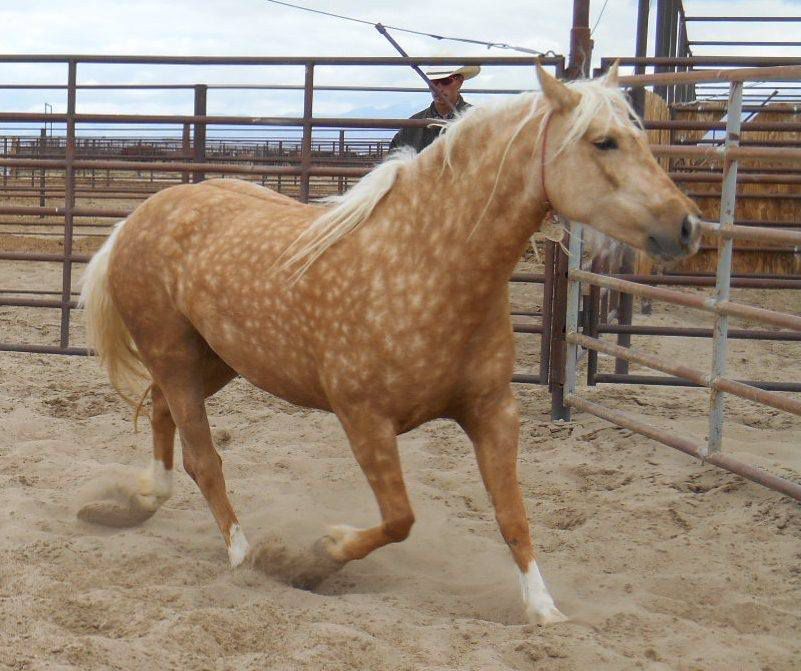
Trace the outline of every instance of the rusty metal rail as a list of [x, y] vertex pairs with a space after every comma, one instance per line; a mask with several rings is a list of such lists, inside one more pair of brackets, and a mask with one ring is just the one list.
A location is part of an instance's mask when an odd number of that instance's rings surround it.
[[[315, 196], [313, 188], [324, 189], [329, 177], [342, 192], [343, 180], [358, 179], [370, 170], [369, 162], [382, 158], [383, 151], [357, 140], [358, 165], [342, 164], [353, 156], [322, 155], [320, 146], [343, 147], [344, 129], [382, 130], [426, 126], [428, 121], [415, 119], [339, 118], [314, 116], [315, 95], [322, 91], [422, 91], [417, 87], [394, 87], [324, 86], [314, 80], [320, 66], [388, 66], [406, 68], [413, 64], [451, 64], [452, 58], [222, 58], [197, 57], [42, 55], [0, 55], [0, 63], [58, 63], [67, 65], [67, 82], [48, 85], [0, 84], [3, 89], [56, 88], [67, 92], [67, 113], [47, 114], [2, 110], [0, 123], [66, 124], [66, 138], [33, 137], [25, 153], [8, 155], [9, 138], [0, 141], [1, 194], [27, 199], [0, 205], [0, 218], [20, 217], [14, 232], [5, 231], [7, 221], [1, 222], [4, 234], [53, 236], [52, 227], [57, 224], [63, 232], [64, 249], [59, 253], [0, 251], [0, 261], [28, 261], [62, 265], [61, 290], [37, 294], [0, 290], [0, 306], [61, 310], [59, 345], [0, 342], [0, 350], [78, 355], [87, 351], [70, 343], [70, 314], [76, 305], [72, 282], [73, 266], [87, 262], [91, 256], [72, 249], [75, 235], [84, 236], [88, 226], [96, 231], [129, 214], [134, 204], [101, 207], [87, 199], [142, 198], [170, 183], [185, 183], [216, 175], [237, 175], [276, 180], [305, 201]], [[76, 111], [76, 98], [88, 89], [145, 89], [151, 85], [79, 85], [77, 72], [87, 64], [296, 66], [300, 83], [281, 85], [152, 85], [161, 90], [173, 88], [194, 92], [193, 106], [183, 114], [87, 114]], [[208, 114], [206, 94], [216, 88], [303, 90], [303, 115], [282, 117], [267, 115], [232, 116]], [[154, 140], [165, 152], [149, 156], [147, 146], [129, 156], [119, 156], [122, 147], [112, 138], [107, 142], [79, 143], [75, 130], [87, 124], [99, 124], [115, 128], [127, 124], [167, 127], [178, 126], [178, 138]], [[276, 155], [224, 157], [224, 140], [208, 140], [206, 129], [229, 131], [229, 126], [253, 132], [270, 128], [291, 129], [296, 135]], [[530, 68], [532, 84], [535, 63], [554, 68], [558, 77], [564, 74], [565, 60], [562, 56], [544, 58], [524, 57], [459, 58], [460, 62], [485, 66]], [[538, 324], [517, 323], [514, 331], [523, 334], [543, 334], [543, 351], [548, 351], [549, 330]], [[548, 357], [539, 370], [516, 375], [516, 382], [545, 383]], [[340, 128], [339, 145], [336, 138], [320, 143], [314, 130]], [[542, 275], [520, 274], [512, 280], [529, 283], [549, 283]], [[151, 171], [150, 183], [141, 190], [129, 184], [143, 184], [131, 175]], [[96, 171], [105, 171], [108, 182], [102, 195], [94, 180]], [[31, 173], [29, 184], [7, 183], [11, 174]], [[476, 92], [498, 94], [519, 93], [518, 89], [476, 89]], [[80, 178], [81, 172], [91, 172], [91, 182]]]
[[795, 499], [801, 501], [801, 485], [769, 473], [722, 454], [705, 454], [703, 445], [696, 442], [691, 439], [677, 434], [673, 431], [667, 432], [656, 428], [651, 424], [637, 419], [627, 414], [581, 398], [572, 393], [567, 395], [565, 400], [575, 409], [589, 413], [681, 451], [691, 456], [719, 467]]
[[578, 269], [570, 269], [569, 278], [578, 282], [583, 281], [613, 290], [638, 296], [661, 300], [686, 307], [694, 308], [718, 315], [731, 316], [765, 323], [780, 328], [801, 330], [801, 316], [793, 315], [732, 302], [728, 300], [717, 301], [713, 298], [694, 295], [663, 288], [650, 286]]

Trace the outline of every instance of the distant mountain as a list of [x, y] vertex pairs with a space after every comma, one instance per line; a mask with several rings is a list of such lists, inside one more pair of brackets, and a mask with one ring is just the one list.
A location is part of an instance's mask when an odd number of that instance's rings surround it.
[[396, 118], [401, 119], [409, 117], [424, 108], [425, 104], [421, 102], [407, 101], [384, 107], [369, 106], [354, 109], [339, 115], [345, 118]]

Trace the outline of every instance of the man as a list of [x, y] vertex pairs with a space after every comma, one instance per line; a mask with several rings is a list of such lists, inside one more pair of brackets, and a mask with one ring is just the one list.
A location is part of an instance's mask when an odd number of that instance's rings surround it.
[[[463, 66], [440, 66], [428, 66], [424, 71], [436, 90], [436, 93], [432, 92], [433, 102], [429, 107], [413, 115], [411, 119], [421, 119], [448, 120], [454, 118], [455, 112], [460, 113], [472, 106], [461, 97], [460, 92], [463, 82], [478, 75], [480, 71], [480, 66], [473, 65]], [[418, 153], [434, 141], [442, 130], [441, 126], [427, 126], [429, 127], [402, 128], [393, 138], [390, 144], [390, 150], [405, 146], [413, 147]]]

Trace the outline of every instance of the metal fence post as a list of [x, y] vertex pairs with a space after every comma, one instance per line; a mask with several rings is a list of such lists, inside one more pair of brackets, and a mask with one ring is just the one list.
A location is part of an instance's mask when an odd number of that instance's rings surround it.
[[542, 311], [542, 334], [540, 348], [540, 383], [549, 385], [551, 391], [550, 382], [551, 333], [551, 325], [553, 310], [555, 262], [555, 251], [556, 243], [547, 239], [544, 243], [544, 273]]
[[[182, 135], [181, 151], [180, 162], [186, 162], [191, 160], [192, 154], [191, 155], [190, 124], [186, 123], [183, 124]], [[182, 183], [189, 183], [189, 174], [186, 170], [181, 173], [181, 179]]]
[[[631, 326], [633, 319], [633, 295], [623, 292], [618, 294], [617, 311], [617, 320], [619, 325], [624, 326]], [[620, 267], [620, 274], [633, 274], [635, 254], [631, 249], [625, 249]], [[628, 374], [629, 370], [629, 363], [624, 359], [615, 359], [615, 374]], [[619, 333], [617, 337], [617, 344], [622, 347], [629, 347], [631, 343], [631, 334], [627, 333]]]
[[[568, 277], [565, 329], [566, 336], [578, 333], [578, 323], [581, 294], [581, 284], [579, 280], [573, 280]], [[568, 340], [566, 345], [564, 383], [564, 398], [568, 399], [575, 392], [577, 375], [578, 345]], [[581, 224], [571, 222], [568, 264], [568, 273], [572, 270], [581, 270], [583, 228]], [[570, 419], [570, 413], [569, 408], [565, 419]]]
[[69, 334], [71, 302], [73, 223], [73, 212], [75, 204], [75, 171], [73, 165], [75, 157], [75, 124], [76, 102], [77, 63], [74, 59], [68, 61], [67, 121], [66, 130], [65, 167], [64, 242], [62, 277], [60, 344], [61, 348], [67, 348], [69, 344]]
[[[281, 158], [283, 155], [283, 141], [278, 139], [277, 144], [277, 164], [281, 166]], [[276, 190], [280, 193], [282, 193], [282, 177], [279, 173], [276, 178]]]
[[[551, 419], [570, 419], [570, 409], [564, 405], [564, 379], [566, 350], [565, 331], [568, 261], [567, 255], [560, 248], [555, 247], [555, 271], [550, 340], [551, 353], [550, 368], [551, 380], [549, 386], [552, 398], [551, 409]], [[573, 23], [571, 31], [571, 43], [568, 67], [566, 73], [569, 80], [589, 76], [593, 46], [589, 24], [589, 0], [573, 0]]]
[[[345, 160], [345, 130], [340, 128], [339, 132], [339, 136], [338, 153], [339, 157], [340, 165], [343, 165]], [[337, 189], [339, 194], [342, 194], [344, 191], [344, 180], [343, 176], [339, 176]]]
[[549, 388], [552, 397], [551, 410], [551, 420], [563, 419], [568, 421], [570, 417], [570, 409], [564, 405], [564, 382], [566, 351], [565, 329], [566, 319], [568, 272], [568, 257], [560, 247], [555, 246], [554, 253], [553, 299], [551, 306], [550, 335], [550, 371]]
[[[654, 53], [655, 57], [662, 57], [667, 56], [668, 52], [669, 31], [669, 13], [671, 4], [670, 0], [657, 0], [655, 46]], [[653, 87], [654, 92], [667, 101], [667, 95], [668, 87], [663, 85]], [[654, 73], [668, 72], [669, 67], [657, 64], [654, 68]]]
[[[628, 326], [632, 325], [634, 300], [632, 295], [625, 293], [616, 293], [616, 316], [619, 325]], [[621, 259], [619, 270], [620, 274], [634, 274], [636, 255], [632, 249], [626, 248]], [[634, 109], [641, 119], [645, 120], [645, 88], [639, 88], [640, 95], [633, 98]], [[615, 363], [615, 374], [629, 374], [629, 363], [624, 359], [616, 358]], [[619, 333], [617, 337], [617, 344], [622, 347], [628, 347], [631, 343], [631, 335], [627, 333]], [[615, 272], [610, 262], [609, 273]], [[647, 26], [647, 11], [644, 19]]]
[[305, 71], [304, 96], [303, 131], [301, 154], [301, 169], [300, 200], [303, 202], [308, 202], [310, 190], [310, 170], [312, 159], [312, 127], [311, 122], [313, 107], [314, 63], [307, 63]]
[[[668, 51], [667, 56], [673, 59], [676, 55], [678, 38], [679, 8], [680, 0], [671, 0], [668, 13]], [[669, 104], [676, 102], [677, 85], [673, 84], [668, 87], [666, 102]], [[678, 70], [676, 66], [670, 66], [670, 70], [674, 72]]]
[[[46, 171], [43, 167], [39, 172], [39, 206], [43, 208], [46, 204]], [[38, 150], [38, 158], [46, 158], [47, 151], [46, 150], [47, 140], [45, 127], [40, 130], [40, 136]], [[44, 218], [45, 214], [40, 214], [40, 218]]]
[[[683, 14], [679, 15], [679, 28], [677, 52], [677, 57], [686, 57], [689, 49], [686, 22]], [[677, 102], [686, 102], [690, 101], [690, 88], [688, 84], [683, 84], [676, 86], [679, 93]], [[687, 72], [688, 66], [681, 66], [677, 68], [677, 72]]]
[[[206, 144], [206, 123], [194, 123], [194, 129], [193, 146], [194, 152], [193, 159], [195, 163], [201, 163], [205, 162]], [[207, 116], [207, 85], [196, 85], [194, 89], [195, 93], [194, 98], [194, 116]], [[199, 183], [205, 179], [205, 173], [194, 170], [192, 179], [193, 183]]]
[[[593, 338], [598, 338], [599, 334], [599, 321], [601, 318], [602, 309], [601, 302], [601, 289], [596, 285], [591, 283], [588, 299], [587, 322], [588, 335]], [[594, 350], [589, 350], [587, 356], [587, 386], [596, 386], [596, 377], [598, 365], [598, 353]], [[592, 261], [591, 268], [591, 272], [600, 273], [602, 270], [603, 264], [601, 260], [597, 258]]]
[[[647, 57], [648, 34], [650, 5], [650, 0], [638, 0], [638, 12], [635, 54], [637, 58]], [[642, 119], [644, 117], [645, 101], [645, 88], [640, 86], [632, 88], [630, 95], [635, 109]], [[645, 74], [645, 65], [639, 64], [634, 66], [634, 74]], [[602, 61], [602, 69], [606, 69], [604, 61]]]
[[[724, 162], [720, 214], [721, 235], [718, 240], [718, 253], [716, 283], [714, 298], [715, 304], [729, 300], [733, 247], [733, 239], [722, 234], [733, 228], [736, 203], [736, 195], [738, 162], [729, 158], [727, 153]], [[726, 368], [728, 325], [728, 315], [716, 313], [714, 326], [711, 382], [725, 375]], [[727, 133], [725, 146], [726, 150], [739, 146], [741, 124], [743, 83], [733, 81], [730, 86], [730, 92], [727, 116]], [[724, 393], [712, 388], [710, 399], [709, 435], [704, 455], [720, 451], [722, 439], [724, 414]]]

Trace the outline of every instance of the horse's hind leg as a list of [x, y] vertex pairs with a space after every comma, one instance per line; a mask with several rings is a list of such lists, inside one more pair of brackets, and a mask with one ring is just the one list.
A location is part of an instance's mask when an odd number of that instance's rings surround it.
[[153, 441], [153, 455], [149, 469], [143, 472], [139, 477], [137, 493], [129, 502], [131, 513], [135, 517], [138, 509], [150, 516], [172, 495], [173, 452], [175, 427], [165, 400], [158, 385], [151, 384], [150, 391], [152, 405], [151, 422]]
[[[201, 490], [224, 537], [232, 566], [240, 565], [247, 554], [249, 547], [227, 495], [221, 460], [213, 444], [205, 406], [205, 398], [223, 386], [234, 376], [234, 372], [221, 362], [210, 368], [208, 358], [213, 355], [204, 344], [194, 343], [181, 351], [173, 351], [150, 364], [154, 380], [162, 395], [182, 442], [185, 468]], [[162, 407], [163, 423], [158, 429], [154, 426], [154, 455], [171, 442], [171, 429]]]
[[[128, 475], [114, 475], [103, 477], [91, 483], [84, 494], [86, 501], [78, 512], [78, 517], [84, 521], [116, 527], [129, 527], [142, 523], [153, 515], [172, 493], [172, 484], [175, 425], [166, 399], [159, 385], [154, 382], [150, 388], [152, 403], [151, 420], [153, 444], [153, 456], [149, 468], [133, 479]], [[205, 397], [214, 395], [237, 374], [208, 348], [200, 367]], [[193, 473], [191, 451], [184, 450], [184, 461], [187, 472]]]
[[153, 456], [149, 468], [139, 474], [135, 479], [126, 475], [106, 476], [91, 484], [84, 496], [89, 499], [78, 511], [78, 517], [87, 522], [116, 527], [128, 527], [138, 525], [150, 518], [172, 494], [173, 449], [175, 426], [164, 398], [159, 387], [153, 383], [149, 388], [152, 402], [151, 422], [153, 438]]
[[[176, 426], [170, 411], [169, 406], [160, 386], [153, 384], [151, 388], [152, 409], [151, 420], [153, 443], [153, 457], [149, 473], [144, 473], [140, 483], [140, 495], [152, 497], [150, 503], [156, 509], [172, 494], [172, 483], [174, 440]], [[215, 354], [210, 351], [201, 365], [205, 399], [214, 394], [235, 377], [236, 373]], [[187, 450], [183, 452], [185, 469], [194, 479], [191, 461], [191, 452]]]

